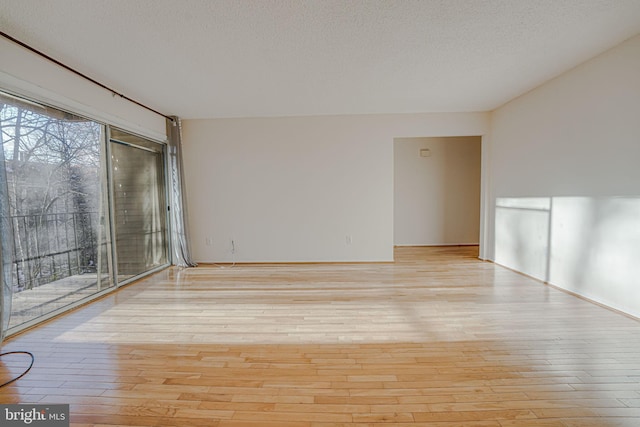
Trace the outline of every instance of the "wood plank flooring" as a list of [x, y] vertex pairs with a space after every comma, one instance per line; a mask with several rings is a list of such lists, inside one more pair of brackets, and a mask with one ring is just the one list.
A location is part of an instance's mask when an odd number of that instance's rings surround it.
[[[227, 269], [213, 266], [182, 270], [173, 267], [3, 343], [2, 351], [29, 350], [37, 357], [32, 371], [16, 383], [0, 389], [0, 403], [70, 403], [72, 426], [338, 427], [343, 426], [517, 427], [640, 427], [640, 325], [638, 321], [564, 293], [506, 269], [476, 259], [477, 247], [397, 248], [395, 263], [353, 264], [237, 265]], [[29, 361], [26, 356], [4, 356], [0, 361], [0, 382], [20, 372]]]

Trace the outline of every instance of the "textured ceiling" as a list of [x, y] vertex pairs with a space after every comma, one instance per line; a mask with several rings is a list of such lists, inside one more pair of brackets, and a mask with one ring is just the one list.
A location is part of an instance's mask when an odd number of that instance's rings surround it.
[[125, 94], [164, 112], [187, 118], [239, 117], [380, 113], [485, 111], [492, 109], [640, 32], [640, 0], [629, 0], [296, 0], [0, 0], [0, 29]]

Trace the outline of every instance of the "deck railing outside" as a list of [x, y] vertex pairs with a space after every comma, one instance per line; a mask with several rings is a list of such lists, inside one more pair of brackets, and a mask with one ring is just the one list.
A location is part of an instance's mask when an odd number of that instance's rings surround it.
[[71, 276], [89, 273], [96, 273], [97, 247], [96, 225], [98, 221], [98, 212], [59, 212], [48, 214], [20, 215], [12, 217], [14, 236], [14, 292], [19, 292], [30, 289]]

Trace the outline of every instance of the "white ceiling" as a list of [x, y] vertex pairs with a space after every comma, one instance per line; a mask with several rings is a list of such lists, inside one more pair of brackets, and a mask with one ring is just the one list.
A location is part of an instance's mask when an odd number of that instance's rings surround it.
[[0, 29], [113, 88], [167, 114], [196, 118], [380, 113], [488, 111], [640, 32], [640, 0], [228, 0], [0, 0]]

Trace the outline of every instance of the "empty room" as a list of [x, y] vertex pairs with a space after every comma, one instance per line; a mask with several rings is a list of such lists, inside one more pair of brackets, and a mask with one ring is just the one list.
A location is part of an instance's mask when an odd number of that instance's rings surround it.
[[63, 426], [360, 427], [389, 426], [458, 427], [637, 427], [640, 423], [640, 4], [637, 0], [421, 0], [0, 0], [0, 259], [0, 425]]

